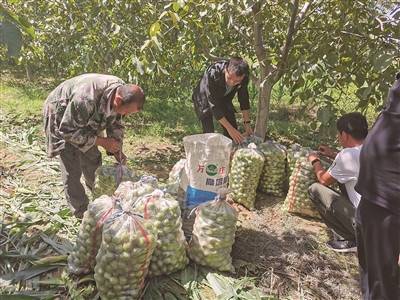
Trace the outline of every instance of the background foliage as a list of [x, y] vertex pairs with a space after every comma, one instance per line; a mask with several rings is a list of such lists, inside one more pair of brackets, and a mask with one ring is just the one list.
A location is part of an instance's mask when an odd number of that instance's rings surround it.
[[168, 1], [87, 0], [83, 1], [71, 0], [46, 1], [40, 0], [7, 0], [0, 6], [1, 18], [1, 41], [3, 45], [0, 55], [2, 67], [24, 70], [29, 79], [37, 77], [53, 77], [57, 83], [66, 78], [85, 72], [112, 73], [128, 81], [142, 84], [148, 94], [162, 101], [188, 101], [192, 89], [207, 64], [212, 60], [233, 55], [239, 55], [247, 59], [252, 69], [251, 91], [257, 132], [260, 136], [264, 136], [270, 123], [270, 103], [283, 103], [289, 106], [298, 105], [304, 112], [311, 129], [324, 135], [333, 133], [336, 116], [350, 110], [375, 111], [382, 107], [388, 89], [400, 64], [400, 30], [398, 2], [364, 0], [356, 1], [320, 0], [266, 1], [235, 0], [225, 1], [194, 1], [190, 0]]

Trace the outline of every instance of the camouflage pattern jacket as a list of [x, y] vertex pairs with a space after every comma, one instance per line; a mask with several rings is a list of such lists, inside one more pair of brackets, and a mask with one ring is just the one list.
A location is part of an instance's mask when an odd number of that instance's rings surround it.
[[69, 143], [76, 147], [83, 152], [85, 152], [95, 145], [96, 139], [105, 129], [108, 137], [112, 137], [122, 142], [124, 128], [122, 124], [121, 116], [112, 110], [110, 106], [112, 100], [118, 87], [124, 84], [124, 81], [117, 77], [109, 75], [95, 74], [84, 74], [65, 81], [53, 90], [47, 98], [44, 107], [44, 126], [46, 137], [47, 154], [50, 158], [56, 156], [65, 148], [65, 143]]

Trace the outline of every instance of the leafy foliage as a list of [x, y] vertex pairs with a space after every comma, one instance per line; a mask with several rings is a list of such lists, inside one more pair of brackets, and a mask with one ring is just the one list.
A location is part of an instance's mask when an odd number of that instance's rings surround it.
[[[214, 53], [218, 56], [229, 56], [235, 53], [248, 59], [257, 78], [255, 82], [259, 89], [258, 120], [257, 132], [263, 136], [265, 132], [265, 123], [268, 119], [271, 90], [278, 81], [289, 88], [292, 101], [299, 99], [304, 103], [316, 103], [319, 107], [319, 112], [315, 120], [331, 128], [332, 121], [340, 112], [334, 110], [333, 103], [339, 99], [332, 96], [335, 91], [344, 89], [353, 84], [357, 87], [358, 109], [365, 110], [369, 104], [379, 107], [383, 103], [387, 90], [400, 63], [398, 44], [400, 36], [399, 21], [389, 17], [388, 11], [374, 1], [357, 1], [353, 2], [333, 1], [257, 1], [234, 0], [221, 3], [206, 1], [186, 1], [181, 9], [176, 3], [166, 6], [166, 10], [160, 14], [160, 19], [173, 13], [180, 13], [180, 23], [173, 22], [162, 32], [162, 28], [156, 32], [166, 40], [170, 40], [172, 35], [179, 34], [178, 42], [182, 48], [191, 48], [211, 58]], [[161, 28], [156, 20], [156, 29]], [[164, 54], [168, 53], [164, 45]], [[384, 2], [388, 8], [392, 6]]]
[[77, 1], [7, 0], [1, 9], [7, 12], [7, 20], [18, 27], [23, 33], [23, 44], [19, 64], [28, 66], [38, 74], [48, 74], [60, 79], [84, 72], [97, 72], [112, 73], [132, 82], [138, 82], [158, 98], [168, 97], [185, 98], [197, 81], [207, 62], [216, 58], [239, 55], [247, 59], [251, 65], [254, 85], [258, 95], [256, 128], [259, 135], [264, 136], [267, 128], [272, 90], [277, 83], [285, 88], [293, 103], [299, 102], [307, 106], [314, 105], [319, 113], [312, 118], [312, 129], [331, 128], [332, 122], [342, 111], [335, 105], [349, 95], [349, 86], [355, 94], [357, 103], [356, 109], [365, 110], [371, 106], [378, 109], [382, 106], [389, 86], [400, 65], [399, 43], [400, 39], [399, 13], [395, 13], [396, 6], [390, 1], [361, 0], [357, 1], [319, 0], [265, 1], [243, 0], [217, 1], [205, 0], [153, 1], [99, 0]]

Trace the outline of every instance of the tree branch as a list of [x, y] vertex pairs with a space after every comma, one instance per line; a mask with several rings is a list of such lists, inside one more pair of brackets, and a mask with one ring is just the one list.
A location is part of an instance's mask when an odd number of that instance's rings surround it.
[[[278, 81], [281, 77], [285, 71], [290, 50], [292, 46], [293, 39], [299, 30], [302, 23], [315, 12], [319, 5], [322, 1], [318, 2], [310, 12], [310, 10], [316, 0], [310, 0], [304, 4], [297, 17], [296, 7], [295, 6], [296, 2], [297, 2], [297, 12], [298, 10], [298, 1], [297, 1], [294, 1], [291, 17], [288, 28], [288, 31], [285, 44], [282, 49], [281, 56], [281, 60], [277, 68], [274, 80]], [[293, 19], [294, 21], [293, 30], [290, 30]]]
[[268, 67], [268, 64], [266, 60], [267, 59], [266, 50], [264, 46], [263, 33], [263, 21], [261, 11], [262, 6], [264, 1], [259, 1], [253, 5], [252, 10], [254, 22], [253, 24], [254, 36], [254, 46], [257, 58], [260, 63], [261, 68]]
[[[302, 22], [312, 14], [315, 10], [310, 13], [311, 14], [306, 15], [312, 5], [314, 1], [315, 0], [311, 0], [308, 2], [304, 3], [304, 4], [299, 14], [294, 26], [294, 32], [296, 33], [299, 29], [300, 26]], [[318, 7], [317, 5], [316, 7]]]
[[208, 49], [202, 48], [202, 52], [206, 58], [212, 61], [216, 61], [224, 59], [225, 58], [221, 57], [215, 55], [211, 53]]
[[274, 81], [278, 81], [283, 74], [286, 67], [289, 53], [290, 50], [292, 45], [293, 37], [295, 33], [295, 24], [299, 6], [299, 0], [294, 0], [287, 32], [286, 37], [285, 43], [282, 49], [280, 62], [278, 64], [277, 69], [278, 69], [274, 77]]

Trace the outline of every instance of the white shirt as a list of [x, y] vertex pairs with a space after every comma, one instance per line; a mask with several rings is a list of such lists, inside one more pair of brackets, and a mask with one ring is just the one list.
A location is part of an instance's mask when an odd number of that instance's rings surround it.
[[344, 149], [339, 152], [331, 166], [329, 167], [328, 172], [330, 175], [340, 183], [345, 185], [347, 193], [351, 202], [352, 202], [355, 208], [357, 208], [361, 198], [360, 194], [357, 193], [354, 188], [356, 184], [359, 173], [360, 164], [359, 162], [359, 158], [362, 145], [358, 146]]

